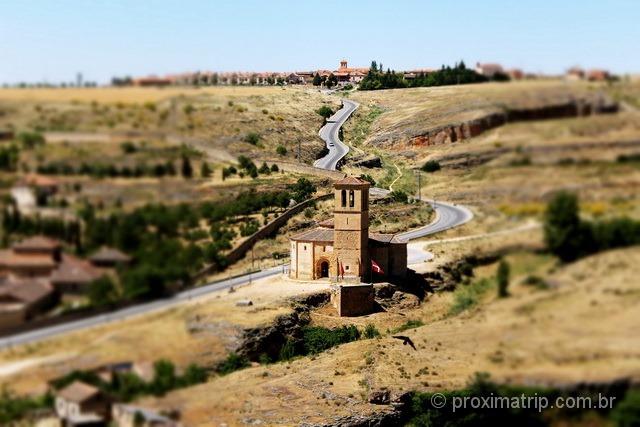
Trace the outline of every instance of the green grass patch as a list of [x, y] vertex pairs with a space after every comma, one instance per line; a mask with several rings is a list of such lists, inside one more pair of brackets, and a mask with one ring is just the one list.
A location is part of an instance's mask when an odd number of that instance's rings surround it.
[[420, 320], [415, 319], [411, 319], [406, 322], [392, 331], [392, 333], [397, 333], [405, 331], [410, 329], [414, 329], [423, 326], [424, 324], [425, 323]]
[[489, 279], [484, 278], [467, 285], [460, 285], [454, 294], [454, 301], [449, 311], [449, 315], [456, 315], [478, 304], [480, 299], [489, 289], [493, 287], [493, 281]]

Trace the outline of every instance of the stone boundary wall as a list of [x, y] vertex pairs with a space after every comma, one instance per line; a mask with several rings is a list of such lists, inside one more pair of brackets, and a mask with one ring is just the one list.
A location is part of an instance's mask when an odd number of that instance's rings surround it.
[[[236, 262], [240, 259], [254, 246], [256, 242], [269, 236], [281, 227], [292, 217], [316, 202], [326, 200], [334, 196], [333, 191], [307, 200], [297, 204], [290, 208], [261, 228], [255, 233], [248, 237], [233, 248], [225, 255], [230, 264]], [[192, 282], [197, 282], [215, 271], [213, 265], [206, 266], [192, 277]]]

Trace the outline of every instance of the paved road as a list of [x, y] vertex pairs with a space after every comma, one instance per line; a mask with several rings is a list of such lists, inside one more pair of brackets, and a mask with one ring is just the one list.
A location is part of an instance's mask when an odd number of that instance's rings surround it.
[[343, 108], [339, 110], [327, 120], [327, 123], [320, 129], [319, 134], [321, 138], [325, 141], [329, 152], [326, 156], [314, 162], [314, 166], [318, 168], [330, 170], [336, 170], [338, 162], [349, 152], [349, 147], [339, 139], [339, 130], [344, 123], [358, 107], [358, 103], [346, 99], [342, 99]]
[[[284, 273], [284, 266], [279, 266], [257, 272], [228, 279], [217, 281], [197, 288], [184, 291], [170, 298], [137, 305], [106, 314], [98, 315], [93, 317], [5, 337], [0, 339], [0, 349], [20, 344], [39, 341], [62, 334], [125, 319], [129, 317], [177, 305], [194, 298], [216, 291], [248, 284], [252, 281]], [[436, 219], [427, 225], [399, 235], [408, 240], [416, 239], [467, 223], [474, 215], [466, 208], [443, 202], [423, 199], [434, 206], [436, 213]], [[338, 130], [358, 106], [355, 102], [343, 99], [344, 107], [331, 117], [326, 125], [321, 129], [320, 134], [327, 144], [334, 143], [333, 147], [328, 147], [330, 151], [328, 155], [316, 162], [314, 166], [325, 169], [335, 170], [337, 163], [348, 153], [349, 148], [338, 139]], [[430, 258], [431, 254], [423, 249], [421, 245], [411, 245], [408, 251], [408, 264], [416, 264]], [[389, 190], [377, 188], [371, 188], [371, 194], [383, 195], [388, 194]]]
[[213, 292], [233, 287], [237, 287], [248, 284], [253, 281], [283, 273], [283, 265], [249, 274], [221, 280], [196, 288], [184, 291], [169, 298], [154, 301], [125, 308], [106, 314], [97, 315], [92, 317], [18, 334], [0, 339], [0, 349], [15, 345], [38, 341], [65, 333], [122, 320], [137, 315], [178, 305], [194, 298]]

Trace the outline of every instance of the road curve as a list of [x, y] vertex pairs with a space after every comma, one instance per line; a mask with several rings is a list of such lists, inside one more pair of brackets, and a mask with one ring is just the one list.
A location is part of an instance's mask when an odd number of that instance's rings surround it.
[[342, 99], [343, 107], [330, 117], [325, 125], [319, 130], [319, 135], [325, 142], [329, 153], [320, 159], [314, 161], [314, 167], [329, 170], [336, 170], [339, 162], [346, 156], [349, 151], [349, 147], [340, 140], [339, 135], [339, 130], [354, 111], [358, 108], [359, 104], [353, 101]]

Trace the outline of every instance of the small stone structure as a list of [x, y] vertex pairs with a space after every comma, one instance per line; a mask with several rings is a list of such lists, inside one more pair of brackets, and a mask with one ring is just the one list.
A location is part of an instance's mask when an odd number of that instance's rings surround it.
[[331, 286], [331, 303], [336, 309], [339, 316], [344, 317], [359, 316], [372, 313], [374, 310], [375, 299], [374, 301], [374, 289], [372, 284], [356, 284], [342, 285], [335, 284]]

